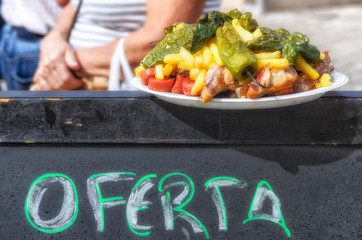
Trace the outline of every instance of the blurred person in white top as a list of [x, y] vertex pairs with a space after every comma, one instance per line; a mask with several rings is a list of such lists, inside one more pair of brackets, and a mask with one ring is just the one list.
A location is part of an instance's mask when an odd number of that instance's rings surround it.
[[2, 0], [1, 9], [1, 14], [5, 22], [1, 32], [0, 57], [0, 65], [2, 76], [6, 81], [9, 90], [24, 90], [28, 89], [32, 81], [33, 76], [38, 64], [40, 42], [43, 36], [47, 34], [55, 25], [57, 19], [62, 10], [62, 6], [70, 1], [60, 0]]
[[[65, 7], [54, 28], [44, 39], [41, 44], [41, 50], [39, 66], [34, 77], [38, 90], [58, 90], [77, 89], [83, 85], [81, 78], [85, 78], [101, 76], [108, 77], [111, 59], [118, 43], [121, 38], [125, 38], [124, 47], [127, 59], [131, 67], [135, 67], [155, 45], [149, 43], [155, 40], [161, 39], [164, 35], [163, 29], [176, 22], [194, 23], [203, 13], [213, 10], [219, 10], [221, 0], [83, 0], [77, 17], [76, 10], [80, 0], [72, 0], [69, 4]], [[72, 30], [73, 18], [76, 21]]]

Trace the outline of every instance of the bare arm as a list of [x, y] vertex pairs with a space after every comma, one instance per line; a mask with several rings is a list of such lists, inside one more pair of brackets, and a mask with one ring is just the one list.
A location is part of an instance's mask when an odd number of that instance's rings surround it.
[[[56, 25], [54, 27], [48, 34], [44, 39], [45, 39], [50, 36], [55, 35], [62, 38], [63, 39], [67, 40], [69, 36], [74, 17], [76, 12], [71, 3], [69, 3], [64, 7], [62, 12], [58, 18]], [[69, 2], [69, 0], [68, 0], [64, 2]]]
[[38, 66], [33, 81], [36, 83], [39, 90], [57, 90], [74, 89], [80, 87], [82, 84], [81, 80], [75, 77], [72, 71], [79, 70], [80, 66], [76, 57], [75, 52], [68, 43], [68, 39], [72, 23], [75, 16], [75, 10], [69, 2], [64, 8], [58, 19], [56, 26], [44, 37], [40, 45], [40, 57]]
[[[137, 66], [144, 57], [154, 46], [149, 42], [163, 38], [164, 36], [163, 29], [168, 26], [176, 22], [182, 22], [193, 23], [198, 19], [202, 12], [206, 0], [152, 0], [147, 1], [147, 21], [143, 28], [130, 34], [125, 41], [125, 47], [126, 55], [131, 66], [132, 67]], [[81, 68], [77, 75], [82, 76], [108, 76], [111, 58], [118, 42], [118, 39], [104, 46], [88, 49], [84, 49], [76, 51]]]

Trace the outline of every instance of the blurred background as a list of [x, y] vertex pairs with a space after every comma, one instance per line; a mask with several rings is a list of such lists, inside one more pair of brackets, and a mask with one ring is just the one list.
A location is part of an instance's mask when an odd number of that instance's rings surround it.
[[[303, 33], [309, 37], [311, 44], [315, 45], [322, 51], [329, 51], [335, 70], [347, 75], [350, 80], [348, 84], [339, 89], [347, 91], [362, 91], [362, 0], [303, 0], [299, 1], [283, 0], [223, 0], [220, 10], [225, 12], [236, 8], [242, 11], [249, 11], [253, 13], [260, 26], [268, 27], [273, 29], [284, 28], [292, 32], [298, 31]], [[6, 82], [0, 79], [0, 86], [4, 91], [6, 88]]]
[[244, 11], [249, 11], [253, 13], [260, 26], [268, 27], [274, 29], [282, 27], [292, 32], [299, 31], [311, 38], [310, 42], [322, 51], [329, 51], [330, 55], [336, 71], [346, 74], [349, 78], [349, 83], [338, 90], [355, 91], [362, 91], [362, 0], [305, 0], [301, 1], [279, 0], [223, 0], [221, 11], [228, 11], [235, 8]]

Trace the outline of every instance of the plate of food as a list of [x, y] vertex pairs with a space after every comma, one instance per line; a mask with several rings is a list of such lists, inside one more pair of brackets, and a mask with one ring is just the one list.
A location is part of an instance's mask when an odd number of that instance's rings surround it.
[[227, 13], [213, 11], [201, 17], [195, 24], [177, 23], [164, 29], [165, 36], [145, 58], [135, 70], [136, 77], [132, 81], [133, 86], [138, 89], [152, 94], [163, 100], [174, 104], [191, 107], [217, 109], [257, 109], [283, 107], [304, 103], [317, 99], [327, 92], [342, 86], [348, 82], [348, 77], [334, 70], [328, 51], [321, 52], [318, 48], [311, 44], [309, 38], [300, 32], [290, 32], [282, 28], [274, 30], [260, 26], [250, 13], [242, 13], [235, 9]]

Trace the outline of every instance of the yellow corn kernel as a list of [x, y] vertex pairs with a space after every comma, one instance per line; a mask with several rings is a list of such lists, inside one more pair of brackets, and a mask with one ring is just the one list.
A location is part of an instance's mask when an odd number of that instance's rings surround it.
[[221, 59], [219, 55], [217, 45], [215, 43], [211, 43], [213, 44], [210, 44], [210, 49], [215, 59], [215, 62], [220, 66], [224, 66], [224, 64]]
[[256, 53], [255, 56], [259, 59], [278, 59], [282, 58], [282, 54], [281, 51], [273, 51], [275, 52], [270, 52]]
[[197, 76], [194, 84], [191, 90], [191, 95], [195, 95], [201, 91], [205, 82], [206, 69], [201, 69]]
[[233, 19], [232, 21], [232, 25], [238, 34], [242, 39], [245, 42], [247, 42], [254, 39], [254, 38], [253, 34], [243, 28], [240, 23], [238, 19]]
[[196, 56], [195, 59], [195, 67], [200, 69], [203, 68], [204, 65], [202, 57], [200, 57]]
[[197, 77], [198, 73], [199, 75], [200, 69], [196, 68], [192, 68], [194, 69], [191, 69], [189, 74], [190, 78], [190, 79], [195, 81]]
[[161, 80], [165, 79], [164, 78], [163, 71], [163, 65], [161, 64], [159, 64], [155, 66], [156, 78], [156, 79]]
[[327, 87], [332, 85], [332, 78], [329, 74], [325, 73], [324, 73], [320, 79], [319, 81], [320, 81], [319, 83], [315, 84], [315, 87], [318, 88], [323, 87]]
[[182, 56], [180, 55], [182, 54], [176, 53], [172, 54], [170, 54], [165, 56], [163, 59], [163, 61], [164, 63], [177, 64], [183, 60]]
[[260, 29], [258, 27], [252, 34], [254, 38], [255, 39], [263, 35]]
[[195, 60], [192, 54], [184, 48], [182, 46], [180, 50], [180, 55], [181, 55], [184, 62], [188, 69], [192, 69], [194, 66]]
[[178, 24], [174, 27], [173, 32], [178, 30], [186, 26], [185, 25], [182, 21], [181, 23]]
[[304, 60], [302, 56], [298, 55], [296, 66], [296, 69], [306, 74], [311, 77], [312, 80], [318, 79], [319, 77], [319, 73], [314, 69]]
[[174, 70], [176, 69], [176, 65], [168, 63], [163, 67], [163, 74], [165, 77], [169, 77]]
[[204, 65], [205, 66], [209, 66], [209, 65], [211, 62], [213, 57], [212, 54], [211, 50], [207, 47], [206, 46], [203, 50], [202, 54]]
[[145, 69], [142, 64], [141, 65], [135, 68], [135, 73], [136, 77], [140, 77], [140, 72], [144, 70], [145, 70]]
[[270, 68], [284, 68], [289, 66], [289, 62], [288, 59], [280, 58], [282, 59], [261, 59], [257, 61], [257, 70], [258, 72], [264, 67], [268, 64], [270, 64]]
[[321, 51], [319, 58], [319, 59], [324, 60], [325, 56], [326, 55], [322, 52]]

